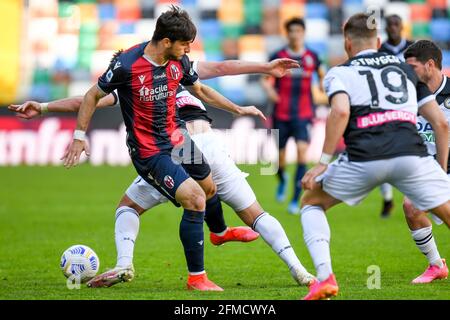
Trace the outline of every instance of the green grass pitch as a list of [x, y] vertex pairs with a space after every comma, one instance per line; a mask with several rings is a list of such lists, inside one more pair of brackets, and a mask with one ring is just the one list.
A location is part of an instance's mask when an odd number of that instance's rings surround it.
[[[0, 299], [289, 299], [297, 299], [307, 294], [307, 289], [296, 285], [285, 266], [261, 239], [251, 243], [228, 243], [217, 248], [205, 241], [205, 259], [209, 277], [226, 290], [220, 293], [192, 292], [185, 290], [187, 272], [178, 230], [181, 210], [169, 204], [162, 205], [146, 213], [141, 219], [141, 227], [135, 250], [136, 277], [134, 281], [109, 288], [92, 289], [82, 286], [80, 290], [69, 290], [59, 267], [59, 259], [64, 250], [73, 244], [84, 244], [93, 248], [99, 256], [101, 271], [114, 266], [116, 254], [113, 235], [115, 207], [126, 188], [136, 175], [132, 167], [96, 167], [82, 165], [70, 170], [59, 167], [26, 167], [0, 168]], [[341, 291], [337, 299], [450, 299], [450, 281], [444, 280], [427, 285], [411, 285], [410, 281], [424, 270], [427, 264], [425, 257], [415, 248], [401, 210], [401, 194], [395, 193], [395, 212], [391, 218], [384, 220], [379, 217], [381, 202], [379, 191], [375, 190], [360, 206], [351, 208], [343, 204], [329, 211], [328, 217], [332, 231], [331, 246], [333, 266]], [[289, 215], [286, 211], [287, 204], [279, 204], [274, 201], [275, 176], [260, 176], [258, 166], [244, 166], [243, 170], [252, 174], [248, 178], [265, 210], [279, 219], [300, 259], [309, 270], [313, 271], [312, 263], [303, 241], [299, 216]], [[442, 256], [450, 258], [450, 244], [447, 226], [434, 226], [434, 234]], [[369, 290], [367, 284], [368, 277], [367, 268], [372, 265], [380, 266], [381, 274], [381, 288]], [[224, 205], [226, 219], [229, 225], [242, 224], [232, 210]], [[205, 229], [205, 240], [209, 236]]]

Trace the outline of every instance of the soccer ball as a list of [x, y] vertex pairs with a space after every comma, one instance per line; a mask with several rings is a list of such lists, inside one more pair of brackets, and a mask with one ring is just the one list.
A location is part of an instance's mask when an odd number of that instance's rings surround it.
[[74, 245], [67, 249], [62, 255], [60, 265], [61, 269], [66, 277], [79, 282], [83, 283], [93, 278], [97, 273], [99, 269], [100, 263], [99, 258], [93, 250], [87, 246], [83, 245]]

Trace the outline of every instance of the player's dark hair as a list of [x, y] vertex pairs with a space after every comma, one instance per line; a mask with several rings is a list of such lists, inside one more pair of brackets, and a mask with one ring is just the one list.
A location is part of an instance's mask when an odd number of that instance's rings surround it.
[[398, 15], [396, 14], [392, 14], [388, 16], [385, 19], [385, 20], [387, 24], [390, 20], [394, 19], [398, 19], [401, 23], [402, 22], [402, 18]]
[[305, 23], [303, 19], [298, 17], [294, 17], [285, 22], [285, 29], [288, 33], [289, 31], [291, 26], [295, 25], [299, 25], [300, 26], [304, 29], [305, 29]]
[[110, 63], [112, 63], [123, 53], [123, 49], [121, 49], [116, 51], [115, 51], [111, 59]]
[[378, 37], [377, 36], [377, 22], [374, 16], [370, 15], [366, 13], [357, 13], [349, 18], [347, 22], [345, 23], [343, 28], [344, 36], [348, 36], [351, 38], [363, 39], [364, 40]]
[[178, 40], [181, 41], [192, 41], [195, 39], [197, 31], [195, 26], [191, 20], [187, 12], [176, 6], [172, 5], [170, 9], [162, 14], [158, 17], [155, 30], [152, 39], [152, 43], [156, 43], [165, 38], [169, 39], [173, 42]]
[[426, 63], [430, 59], [434, 61], [439, 70], [443, 69], [442, 68], [442, 53], [440, 48], [433, 42], [429, 40], [418, 40], [408, 47], [404, 53], [404, 57], [405, 59], [413, 57], [422, 63]]

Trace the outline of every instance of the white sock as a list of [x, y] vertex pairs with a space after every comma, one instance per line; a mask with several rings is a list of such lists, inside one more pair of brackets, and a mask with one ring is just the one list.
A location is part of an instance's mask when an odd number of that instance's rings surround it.
[[299, 270], [302, 272], [307, 272], [299, 260], [294, 251], [290, 243], [284, 230], [278, 220], [269, 214], [265, 212], [257, 217], [254, 222], [252, 228], [259, 233], [264, 240], [282, 260], [287, 266], [289, 270], [294, 269]]
[[301, 221], [303, 228], [303, 232], [304, 240], [312, 258], [315, 267], [317, 272], [317, 277], [320, 282], [328, 278], [332, 273], [330, 250], [329, 246], [330, 238], [330, 229], [323, 209], [317, 206], [306, 205], [301, 210]]
[[392, 186], [388, 183], [384, 183], [380, 185], [380, 189], [382, 196], [383, 197], [385, 201], [392, 201], [393, 197], [393, 190]]
[[432, 265], [436, 265], [442, 268], [443, 264], [439, 253], [432, 233], [432, 226], [415, 230], [411, 230], [411, 234], [415, 242], [417, 247], [427, 258], [431, 266]]
[[135, 241], [137, 237], [139, 230], [139, 223], [140, 225], [139, 215], [135, 209], [126, 206], [122, 206], [116, 210], [115, 233], [115, 237], [117, 253], [117, 262], [116, 267], [125, 267], [130, 266], [133, 262], [133, 256]]

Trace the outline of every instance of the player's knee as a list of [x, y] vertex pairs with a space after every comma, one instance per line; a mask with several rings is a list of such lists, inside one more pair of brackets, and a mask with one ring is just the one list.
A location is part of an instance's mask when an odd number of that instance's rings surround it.
[[133, 209], [140, 215], [142, 215], [146, 210], [138, 205], [133, 201], [125, 194], [120, 201], [116, 208], [116, 210], [121, 207], [129, 207]]
[[405, 218], [409, 221], [413, 221], [419, 217], [419, 212], [413, 205], [409, 199], [405, 199], [403, 203], [403, 211], [405, 215]]
[[203, 187], [203, 190], [205, 194], [206, 199], [210, 199], [211, 198], [217, 193], [217, 189], [216, 185], [212, 180], [211, 182], [207, 184], [207, 185]]
[[180, 199], [180, 204], [186, 209], [196, 211], [204, 211], [206, 206], [206, 197], [205, 193], [202, 189], [197, 183], [193, 183], [190, 187], [190, 189], [186, 192], [186, 196], [182, 197], [181, 201]]
[[189, 198], [190, 209], [194, 211], [204, 211], [206, 206], [206, 197], [204, 192], [203, 191], [204, 190], [200, 190], [201, 192], [196, 193], [191, 195], [190, 200]]

